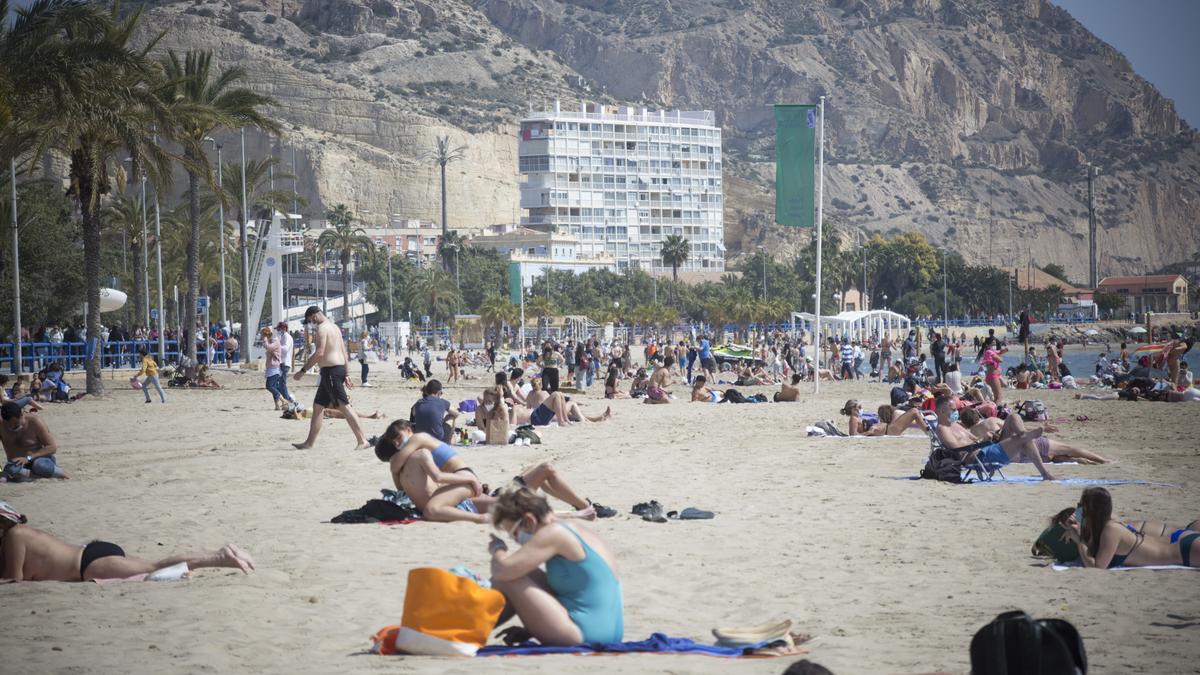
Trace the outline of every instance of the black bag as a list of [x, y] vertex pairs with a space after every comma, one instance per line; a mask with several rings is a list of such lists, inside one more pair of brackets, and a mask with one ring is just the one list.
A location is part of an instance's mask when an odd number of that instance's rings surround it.
[[892, 387], [890, 393], [890, 401], [892, 406], [894, 407], [903, 405], [907, 403], [909, 399], [909, 393], [902, 387]]
[[920, 473], [920, 478], [955, 483], [963, 483], [962, 473], [964, 468], [962, 459], [964, 455], [961, 451], [949, 449], [940, 446], [932, 451]]
[[739, 392], [735, 389], [730, 388], [725, 391], [723, 402], [736, 403], [746, 403], [747, 399]]
[[970, 644], [971, 668], [972, 675], [1087, 675], [1087, 660], [1083, 642], [1074, 626], [1066, 621], [1058, 619], [1033, 619], [1020, 610], [1003, 613], [975, 634]]

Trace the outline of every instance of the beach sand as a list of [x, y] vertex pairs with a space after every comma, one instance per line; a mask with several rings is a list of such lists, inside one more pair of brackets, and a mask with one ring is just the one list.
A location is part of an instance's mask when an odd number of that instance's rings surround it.
[[[1094, 673], [1195, 673], [1199, 574], [1192, 571], [1054, 571], [1028, 551], [1050, 514], [1077, 502], [1081, 487], [1061, 485], [960, 485], [894, 480], [917, 473], [930, 446], [925, 438], [829, 439], [803, 437], [804, 425], [836, 416], [847, 398], [858, 398], [871, 410], [888, 395], [885, 384], [827, 383], [800, 403], [753, 405], [612, 403], [616, 418], [609, 423], [550, 430], [543, 446], [469, 447], [460, 450], [485, 481], [497, 486], [528, 464], [552, 459], [581, 493], [623, 514], [593, 525], [617, 550], [625, 593], [626, 639], [642, 639], [655, 631], [709, 642], [711, 628], [793, 618], [799, 630], [818, 636], [809, 658], [841, 673], [967, 672], [971, 635], [1000, 612], [1018, 607], [1037, 617], [1065, 617], [1080, 629]], [[106, 538], [147, 559], [235, 541], [255, 555], [259, 572], [247, 577], [231, 570], [203, 570], [184, 583], [0, 585], [5, 673], [344, 672], [781, 673], [793, 658], [728, 660], [693, 656], [552, 657], [462, 660], [367, 655], [368, 636], [400, 618], [409, 568], [465, 565], [487, 575], [487, 527], [464, 524], [331, 525], [328, 519], [391, 488], [387, 469], [368, 451], [352, 451], [353, 438], [343, 421], [329, 421], [315, 450], [295, 451], [308, 423], [279, 419], [257, 373], [217, 373], [225, 391], [168, 390], [168, 405], [145, 405], [119, 374], [104, 400], [49, 406], [44, 414], [60, 443], [59, 461], [73, 480], [0, 486], [0, 495], [28, 514], [32, 524], [77, 543]], [[1135, 478], [1174, 483], [1180, 487], [1112, 486], [1116, 516], [1186, 522], [1200, 516], [1200, 445], [1196, 441], [1195, 405], [1076, 401], [1070, 392], [1039, 391], [1068, 440], [1121, 460], [1117, 466], [1059, 466], [1059, 477]], [[350, 392], [358, 410], [405, 415], [417, 396], [416, 385], [398, 382], [393, 365], [379, 364], [371, 372], [375, 388]], [[632, 505], [652, 498], [675, 510], [693, 506], [717, 512], [715, 520], [653, 524], [627, 515]], [[447, 387], [451, 401], [476, 395], [480, 384]], [[315, 377], [293, 390], [301, 401], [312, 401]], [[579, 396], [594, 415], [609, 402]], [[387, 422], [367, 421], [369, 433], [381, 433]], [[1028, 464], [1009, 474], [1034, 475]]]

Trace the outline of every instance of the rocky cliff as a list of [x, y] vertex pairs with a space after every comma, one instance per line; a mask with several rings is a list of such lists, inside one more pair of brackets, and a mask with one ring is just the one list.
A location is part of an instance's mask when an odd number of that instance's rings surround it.
[[[784, 254], [808, 234], [773, 226], [773, 103], [827, 100], [827, 217], [853, 234], [918, 230], [975, 260], [1011, 266], [1058, 262], [1078, 281], [1087, 281], [1086, 161], [1101, 167], [1097, 187], [1102, 274], [1142, 271], [1195, 256], [1200, 248], [1200, 148], [1196, 133], [1177, 117], [1172, 103], [1134, 73], [1126, 59], [1052, 4], [1043, 0], [282, 0], [236, 3], [199, 0], [157, 3], [147, 20], [154, 29], [170, 28], [168, 47], [212, 47], [223, 62], [239, 62], [251, 69], [253, 85], [277, 97], [288, 128], [278, 154], [289, 163], [288, 142], [296, 145], [302, 191], [316, 204], [346, 202], [380, 222], [388, 212], [433, 220], [439, 207], [434, 165], [421, 157], [442, 133], [467, 147], [467, 160], [450, 166], [451, 224], [465, 227], [512, 220], [517, 212], [515, 122], [525, 110], [559, 98], [572, 107], [582, 98], [715, 111], [725, 134], [726, 236], [731, 256], [765, 242]], [[256, 138], [255, 152], [265, 151], [265, 139]]]

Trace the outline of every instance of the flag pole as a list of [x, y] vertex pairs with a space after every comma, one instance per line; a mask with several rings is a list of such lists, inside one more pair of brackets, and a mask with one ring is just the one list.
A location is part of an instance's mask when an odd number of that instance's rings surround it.
[[823, 165], [824, 143], [824, 108], [825, 96], [820, 96], [819, 101], [819, 122], [817, 202], [817, 228], [816, 232], [817, 242], [815, 319], [813, 341], [817, 371], [814, 375], [814, 393], [819, 394], [820, 390], [820, 370], [822, 347], [821, 341], [822, 295], [822, 255], [823, 233]]

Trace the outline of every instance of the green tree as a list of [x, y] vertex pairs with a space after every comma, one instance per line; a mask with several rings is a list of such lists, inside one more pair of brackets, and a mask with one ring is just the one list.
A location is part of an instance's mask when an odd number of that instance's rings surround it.
[[1042, 271], [1051, 276], [1066, 283], [1068, 280], [1066, 270], [1062, 265], [1055, 263], [1051, 263], [1041, 267]]
[[[145, 299], [143, 291], [147, 270], [143, 256], [143, 232], [144, 216], [140, 199], [124, 194], [116, 194], [105, 207], [103, 217], [117, 235], [115, 239], [123, 239], [126, 247], [126, 253], [132, 262], [132, 277], [128, 292], [134, 308], [133, 324], [139, 324], [146, 315]], [[149, 246], [149, 232], [145, 243]]]
[[686, 262], [690, 254], [690, 244], [688, 240], [679, 235], [673, 234], [668, 236], [662, 241], [661, 252], [661, 257], [664, 264], [672, 267], [672, 278], [674, 282], [678, 283], [678, 268]]
[[485, 325], [493, 328], [498, 342], [504, 324], [515, 322], [518, 318], [519, 310], [518, 306], [511, 303], [509, 299], [498, 294], [486, 296], [479, 310], [482, 320]]
[[406, 290], [408, 304], [414, 313], [430, 316], [435, 325], [450, 323], [461, 304], [461, 296], [452, 277], [438, 267], [429, 267], [417, 271], [412, 277]]
[[1121, 296], [1114, 293], [1096, 293], [1094, 301], [1101, 313], [1107, 316], [1112, 316], [1113, 313], [1121, 309], [1125, 306], [1125, 301]]
[[526, 313], [534, 317], [537, 321], [537, 340], [541, 343], [543, 331], [543, 322], [555, 313], [555, 308], [550, 299], [544, 296], [537, 296], [530, 299], [525, 303]]
[[[276, 103], [269, 97], [236, 85], [247, 76], [242, 66], [230, 66], [217, 73], [212, 70], [212, 51], [193, 50], [186, 53], [182, 59], [172, 50], [162, 62], [166, 82], [159, 95], [170, 108], [174, 124], [169, 135], [182, 149], [188, 181], [187, 194], [189, 233], [186, 249], [185, 297], [182, 324], [186, 330], [196, 331], [196, 300], [200, 283], [199, 261], [201, 241], [201, 173], [210, 186], [216, 183], [203, 146], [210, 135], [223, 129], [251, 126], [267, 131], [278, 131], [279, 125], [261, 112], [261, 108]], [[189, 340], [186, 349], [189, 358], [196, 360], [197, 340]]]
[[[18, 227], [22, 291], [21, 303], [23, 315], [48, 324], [73, 324], [80, 311], [79, 300], [84, 294], [82, 251], [78, 245], [79, 225], [73, 218], [74, 208], [56, 180], [33, 179], [18, 184]], [[0, 227], [6, 235], [0, 238], [0, 260], [11, 260], [11, 205], [9, 184], [5, 180], [0, 197]], [[6, 266], [0, 276], [0, 317], [13, 317], [13, 292], [11, 268]], [[0, 335], [9, 335], [12, 324], [6, 321]]]
[[335, 205], [326, 212], [326, 218], [331, 226], [346, 226], [351, 224], [354, 218], [352, 213], [347, 205], [340, 203]]
[[[121, 163], [126, 156], [132, 159], [133, 174], [146, 169], [160, 190], [167, 186], [172, 158], [152, 140], [154, 128], [171, 129], [174, 121], [154, 92], [159, 82], [158, 70], [148, 55], [162, 36], [152, 36], [139, 50], [130, 46], [141, 19], [141, 7], [122, 19], [116, 4], [106, 21], [80, 32], [54, 38], [72, 42], [71, 48], [83, 54], [95, 48], [120, 58], [90, 61], [85, 67], [89, 74], [81, 86], [52, 93], [42, 111], [42, 123], [51, 130], [49, 143], [69, 159], [69, 194], [75, 201], [82, 219], [84, 270], [88, 308], [86, 323], [88, 337], [100, 335], [100, 300], [103, 223], [101, 200], [124, 175]], [[103, 394], [100, 366], [101, 350], [95, 350], [86, 365], [86, 392], [95, 395]]]
[[321, 251], [334, 254], [339, 259], [343, 301], [343, 317], [349, 317], [350, 265], [356, 257], [366, 260], [373, 260], [377, 251], [371, 239], [365, 235], [365, 231], [350, 224], [342, 224], [323, 231], [318, 237], [317, 244]]

